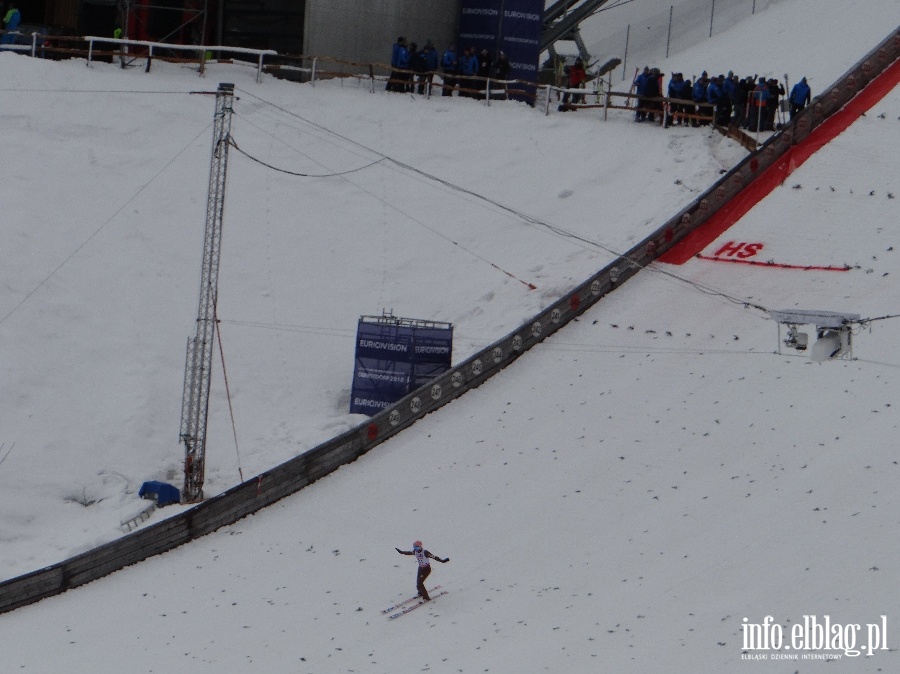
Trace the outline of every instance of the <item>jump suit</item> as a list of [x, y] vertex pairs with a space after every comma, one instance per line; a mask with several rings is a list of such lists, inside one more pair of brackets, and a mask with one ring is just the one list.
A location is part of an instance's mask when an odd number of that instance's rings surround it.
[[419, 595], [423, 597], [427, 602], [430, 598], [425, 587], [425, 581], [431, 572], [431, 566], [427, 556], [429, 553], [422, 549], [414, 549], [413, 553], [418, 561], [417, 584], [417, 588]]
[[400, 554], [409, 555], [414, 555], [418, 563], [418, 567], [416, 583], [418, 594], [427, 601], [431, 599], [430, 598], [425, 587], [425, 581], [431, 572], [431, 567], [429, 559], [434, 559], [443, 562], [449, 561], [449, 558], [445, 559], [441, 559], [435, 556], [429, 551], [422, 548], [414, 548], [411, 552], [403, 551], [398, 548], [396, 548]]

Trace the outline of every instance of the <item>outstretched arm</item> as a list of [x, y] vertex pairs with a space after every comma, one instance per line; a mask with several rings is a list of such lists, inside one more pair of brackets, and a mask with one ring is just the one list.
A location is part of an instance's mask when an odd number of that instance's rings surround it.
[[443, 558], [443, 559], [434, 555], [429, 551], [425, 551], [425, 555], [430, 558], [440, 562], [443, 563], [450, 562], [449, 557], [447, 558]]
[[401, 549], [395, 547], [395, 550], [399, 553], [403, 555], [412, 555], [415, 554], [411, 551], [407, 551], [399, 550]]

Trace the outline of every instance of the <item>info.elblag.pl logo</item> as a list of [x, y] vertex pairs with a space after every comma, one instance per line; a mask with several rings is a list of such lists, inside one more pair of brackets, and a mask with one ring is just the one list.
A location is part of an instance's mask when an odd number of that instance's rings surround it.
[[742, 659], [759, 660], [832, 660], [844, 657], [871, 656], [878, 650], [889, 650], [887, 642], [887, 615], [881, 615], [879, 622], [863, 624], [842, 624], [832, 621], [830, 616], [803, 615], [803, 620], [787, 628], [775, 622], [773, 616], [766, 616], [761, 623], [751, 623], [747, 617], [743, 618], [742, 630], [743, 634]]

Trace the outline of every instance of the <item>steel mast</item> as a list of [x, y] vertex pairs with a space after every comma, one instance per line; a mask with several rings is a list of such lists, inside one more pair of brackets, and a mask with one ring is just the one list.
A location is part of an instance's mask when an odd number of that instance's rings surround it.
[[205, 234], [199, 302], [195, 336], [188, 339], [185, 372], [180, 439], [185, 446], [183, 501], [189, 503], [201, 500], [203, 496], [206, 438], [212, 358], [216, 325], [216, 307], [224, 202], [234, 91], [234, 84], [220, 83], [217, 92], [209, 180]]

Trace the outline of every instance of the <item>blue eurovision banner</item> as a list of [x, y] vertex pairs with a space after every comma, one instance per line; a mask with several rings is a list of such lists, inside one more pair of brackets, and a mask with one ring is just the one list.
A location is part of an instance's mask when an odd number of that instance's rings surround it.
[[409, 386], [411, 366], [409, 359], [411, 335], [401, 335], [397, 326], [365, 322], [361, 317], [357, 331], [355, 364], [351, 398], [350, 412], [373, 415], [407, 394]]
[[[538, 81], [538, 73], [544, 0], [462, 0], [459, 27], [458, 49], [473, 48], [478, 55], [485, 48], [495, 65], [499, 52], [503, 51], [511, 64], [507, 79], [519, 79], [531, 82]], [[512, 94], [512, 98], [523, 99]], [[534, 88], [526, 88], [532, 92]], [[495, 74], [492, 68], [491, 76]]]
[[420, 327], [415, 330], [413, 341], [412, 366], [410, 391], [427, 383], [440, 374], [451, 368], [452, 350], [452, 327], [448, 323], [446, 327]]
[[358, 322], [354, 375], [351, 395], [350, 412], [373, 415], [384, 409], [451, 367], [452, 351], [452, 324], [397, 318], [390, 316], [362, 316]]

